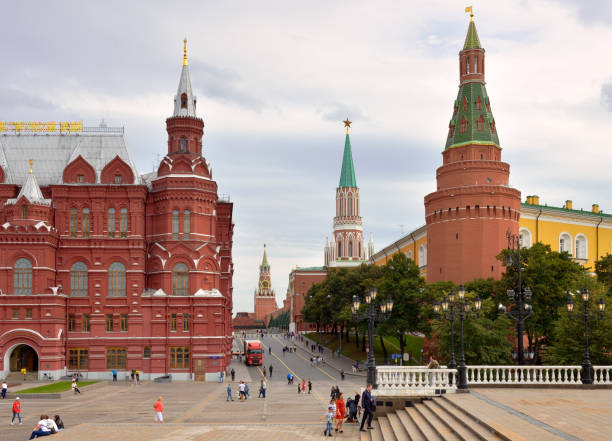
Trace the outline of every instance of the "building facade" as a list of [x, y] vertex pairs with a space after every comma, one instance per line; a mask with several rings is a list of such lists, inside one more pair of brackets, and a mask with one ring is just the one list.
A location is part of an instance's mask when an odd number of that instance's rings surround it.
[[416, 263], [428, 282], [447, 280], [461, 283], [477, 278], [500, 277], [504, 269], [496, 257], [507, 245], [506, 233], [519, 234], [521, 246], [528, 247], [537, 242], [549, 244], [554, 251], [565, 251], [586, 267], [594, 269], [594, 262], [612, 251], [612, 215], [601, 212], [597, 203], [589, 210], [576, 210], [569, 199], [562, 208], [541, 205], [538, 196], [527, 196], [523, 204], [519, 190], [509, 187], [509, 164], [501, 162], [501, 150], [489, 98], [486, 92], [484, 78], [484, 50], [480, 43], [473, 20], [471, 19], [463, 49], [459, 54], [460, 85], [448, 131], [442, 166], [436, 171], [437, 191], [425, 196], [425, 224], [374, 254], [371, 260], [380, 266], [396, 253], [403, 252]]
[[[94, 127], [75, 133], [17, 133], [0, 135], [0, 257], [3, 266], [0, 275], [0, 348], [4, 376], [23, 368], [55, 378], [78, 371], [88, 378], [110, 378], [112, 369], [122, 374], [137, 369], [145, 379], [169, 373], [178, 379], [213, 379], [230, 363], [232, 342], [232, 277], [233, 203], [219, 198], [209, 165], [202, 155], [203, 120], [196, 115], [196, 98], [192, 93], [186, 50], [172, 115], [166, 120], [167, 152], [156, 172], [140, 175], [125, 143], [122, 128]], [[33, 158], [29, 166], [24, 158]]]

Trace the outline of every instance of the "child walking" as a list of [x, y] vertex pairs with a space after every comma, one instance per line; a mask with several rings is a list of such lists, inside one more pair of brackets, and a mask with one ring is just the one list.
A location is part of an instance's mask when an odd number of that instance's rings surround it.
[[326, 427], [324, 431], [324, 436], [327, 435], [331, 437], [332, 436], [333, 422], [335, 415], [335, 413], [331, 404], [330, 406], [329, 404], [327, 413], [326, 413], [319, 419], [321, 420], [325, 419], [326, 423]]
[[163, 423], [163, 407], [162, 398], [160, 395], [154, 405], [155, 413], [155, 420], [153, 421]]
[[75, 395], [81, 393], [79, 389], [77, 384], [77, 380], [75, 379], [73, 379], [72, 384], [72, 389]]

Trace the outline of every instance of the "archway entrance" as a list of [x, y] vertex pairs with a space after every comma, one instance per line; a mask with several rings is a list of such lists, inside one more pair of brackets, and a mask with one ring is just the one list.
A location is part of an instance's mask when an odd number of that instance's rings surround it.
[[14, 348], [10, 356], [10, 372], [20, 372], [23, 367], [29, 372], [37, 372], [39, 365], [38, 355], [34, 349], [30, 346], [25, 344], [20, 344]]

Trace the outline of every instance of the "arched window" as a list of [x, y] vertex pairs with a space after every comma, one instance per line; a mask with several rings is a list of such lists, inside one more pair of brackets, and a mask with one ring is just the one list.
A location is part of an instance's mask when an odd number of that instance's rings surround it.
[[120, 231], [121, 237], [127, 237], [128, 229], [128, 213], [127, 208], [121, 208], [120, 211]]
[[351, 241], [349, 241], [348, 246], [348, 257], [353, 257], [353, 242]]
[[184, 239], [189, 239], [190, 233], [190, 213], [189, 209], [184, 211], [183, 220], [183, 227]]
[[22, 205], [21, 209], [22, 215], [22, 219], [27, 219], [27, 205]]
[[407, 256], [407, 258], [412, 260], [413, 258], [412, 251], [408, 251]]
[[478, 119], [477, 122], [477, 130], [480, 131], [484, 131], [484, 120], [481, 115]]
[[478, 73], [478, 57], [476, 54], [474, 57], [474, 73]]
[[90, 211], [88, 208], [84, 208], [82, 214], [82, 233], [83, 237], [89, 237], [90, 229]]
[[107, 220], [108, 226], [108, 236], [110, 237], [114, 237], [116, 228], [115, 217], [115, 209], [111, 207], [108, 211], [108, 216]]
[[14, 269], [14, 294], [23, 295], [28, 294], [32, 294], [32, 265], [29, 260], [24, 258], [20, 258], [15, 262]]
[[337, 258], [341, 258], [342, 256], [342, 243], [340, 239], [338, 239], [338, 246], [337, 244], [338, 249]]
[[84, 297], [88, 296], [88, 270], [87, 265], [81, 262], [77, 262], [71, 266], [71, 284], [70, 297]]
[[187, 108], [187, 94], [185, 93], [184, 92], [181, 96], [181, 108]]
[[358, 242], [358, 256], [361, 260], [362, 256], [362, 249], [361, 242]]
[[186, 152], [187, 150], [186, 137], [185, 139], [184, 137], [180, 139], [180, 151], [182, 152]]
[[532, 243], [532, 236], [530, 230], [526, 228], [521, 228], [519, 232], [519, 243], [522, 248], [527, 248], [531, 247]]
[[348, 201], [348, 210], [347, 214], [348, 216], [352, 216], [352, 198], [349, 194]]
[[469, 74], [470, 72], [470, 58], [471, 57], [467, 56], [466, 61], [466, 73]]
[[185, 296], [189, 295], [188, 270], [187, 265], [183, 263], [177, 263], [174, 267], [172, 272], [173, 288], [173, 295], [181, 296]]
[[178, 239], [179, 229], [179, 211], [177, 210], [173, 210], [172, 213], [172, 235], [174, 240]]
[[114, 262], [109, 266], [108, 291], [110, 297], [126, 297], [126, 271], [125, 267], [122, 263], [118, 262]]
[[578, 236], [577, 234], [575, 241], [576, 241], [575, 246], [575, 257], [579, 259], [588, 259], [588, 254], [587, 239], [584, 235], [580, 234]]
[[78, 223], [78, 213], [77, 208], [71, 208], [70, 213], [70, 220], [69, 224], [70, 230], [70, 236], [72, 237], [76, 237], [77, 235]]
[[572, 240], [571, 236], [567, 233], [562, 233], [559, 238], [559, 252], [568, 252], [571, 256], [572, 254]]
[[427, 246], [425, 243], [424, 248], [424, 255], [423, 266], [426, 266], [427, 264]]
[[418, 266], [421, 267], [425, 265], [425, 253], [423, 245], [420, 245], [418, 251]]

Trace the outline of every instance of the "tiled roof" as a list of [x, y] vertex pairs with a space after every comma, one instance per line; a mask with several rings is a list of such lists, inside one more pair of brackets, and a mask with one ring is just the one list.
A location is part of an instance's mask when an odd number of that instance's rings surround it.
[[325, 267], [319, 266], [318, 267], [314, 267], [298, 268], [295, 269], [296, 272], [301, 272], [320, 271], [325, 271], [326, 269]]
[[463, 50], [470, 49], [478, 48], [482, 48], [479, 39], [474, 22], [470, 21], [464, 45]]
[[355, 175], [354, 165], [353, 163], [352, 152], [349, 134], [347, 132], [345, 140], [345, 144], [343, 157], [341, 173], [339, 184], [339, 188], [348, 187], [357, 187]]
[[595, 213], [591, 211], [581, 210], [567, 209], [563, 207], [557, 207], [545, 205], [537, 205], [533, 204], [521, 203], [521, 208], [532, 208], [537, 209], [550, 210], [570, 214], [574, 214], [598, 218], [604, 217], [605, 218], [612, 218], [612, 214], [605, 213], [601, 211], [599, 213]]
[[33, 158], [36, 177], [39, 185], [44, 187], [49, 185], [62, 183], [62, 175], [66, 166], [80, 155], [93, 167], [96, 173], [96, 181], [99, 182], [102, 169], [117, 156], [129, 165], [135, 177], [135, 184], [141, 183], [137, 169], [122, 135], [104, 135], [82, 134], [63, 135], [57, 134], [24, 134], [20, 135], [0, 135], [0, 163], [5, 173], [5, 182], [22, 186], [26, 180], [29, 170], [28, 160]]
[[45, 199], [41, 191], [34, 174], [33, 173], [29, 173], [24, 184], [21, 188], [19, 193], [17, 197], [13, 199], [8, 199], [5, 204], [16, 204], [23, 196], [31, 203], [46, 205], [51, 205], [51, 199]]

